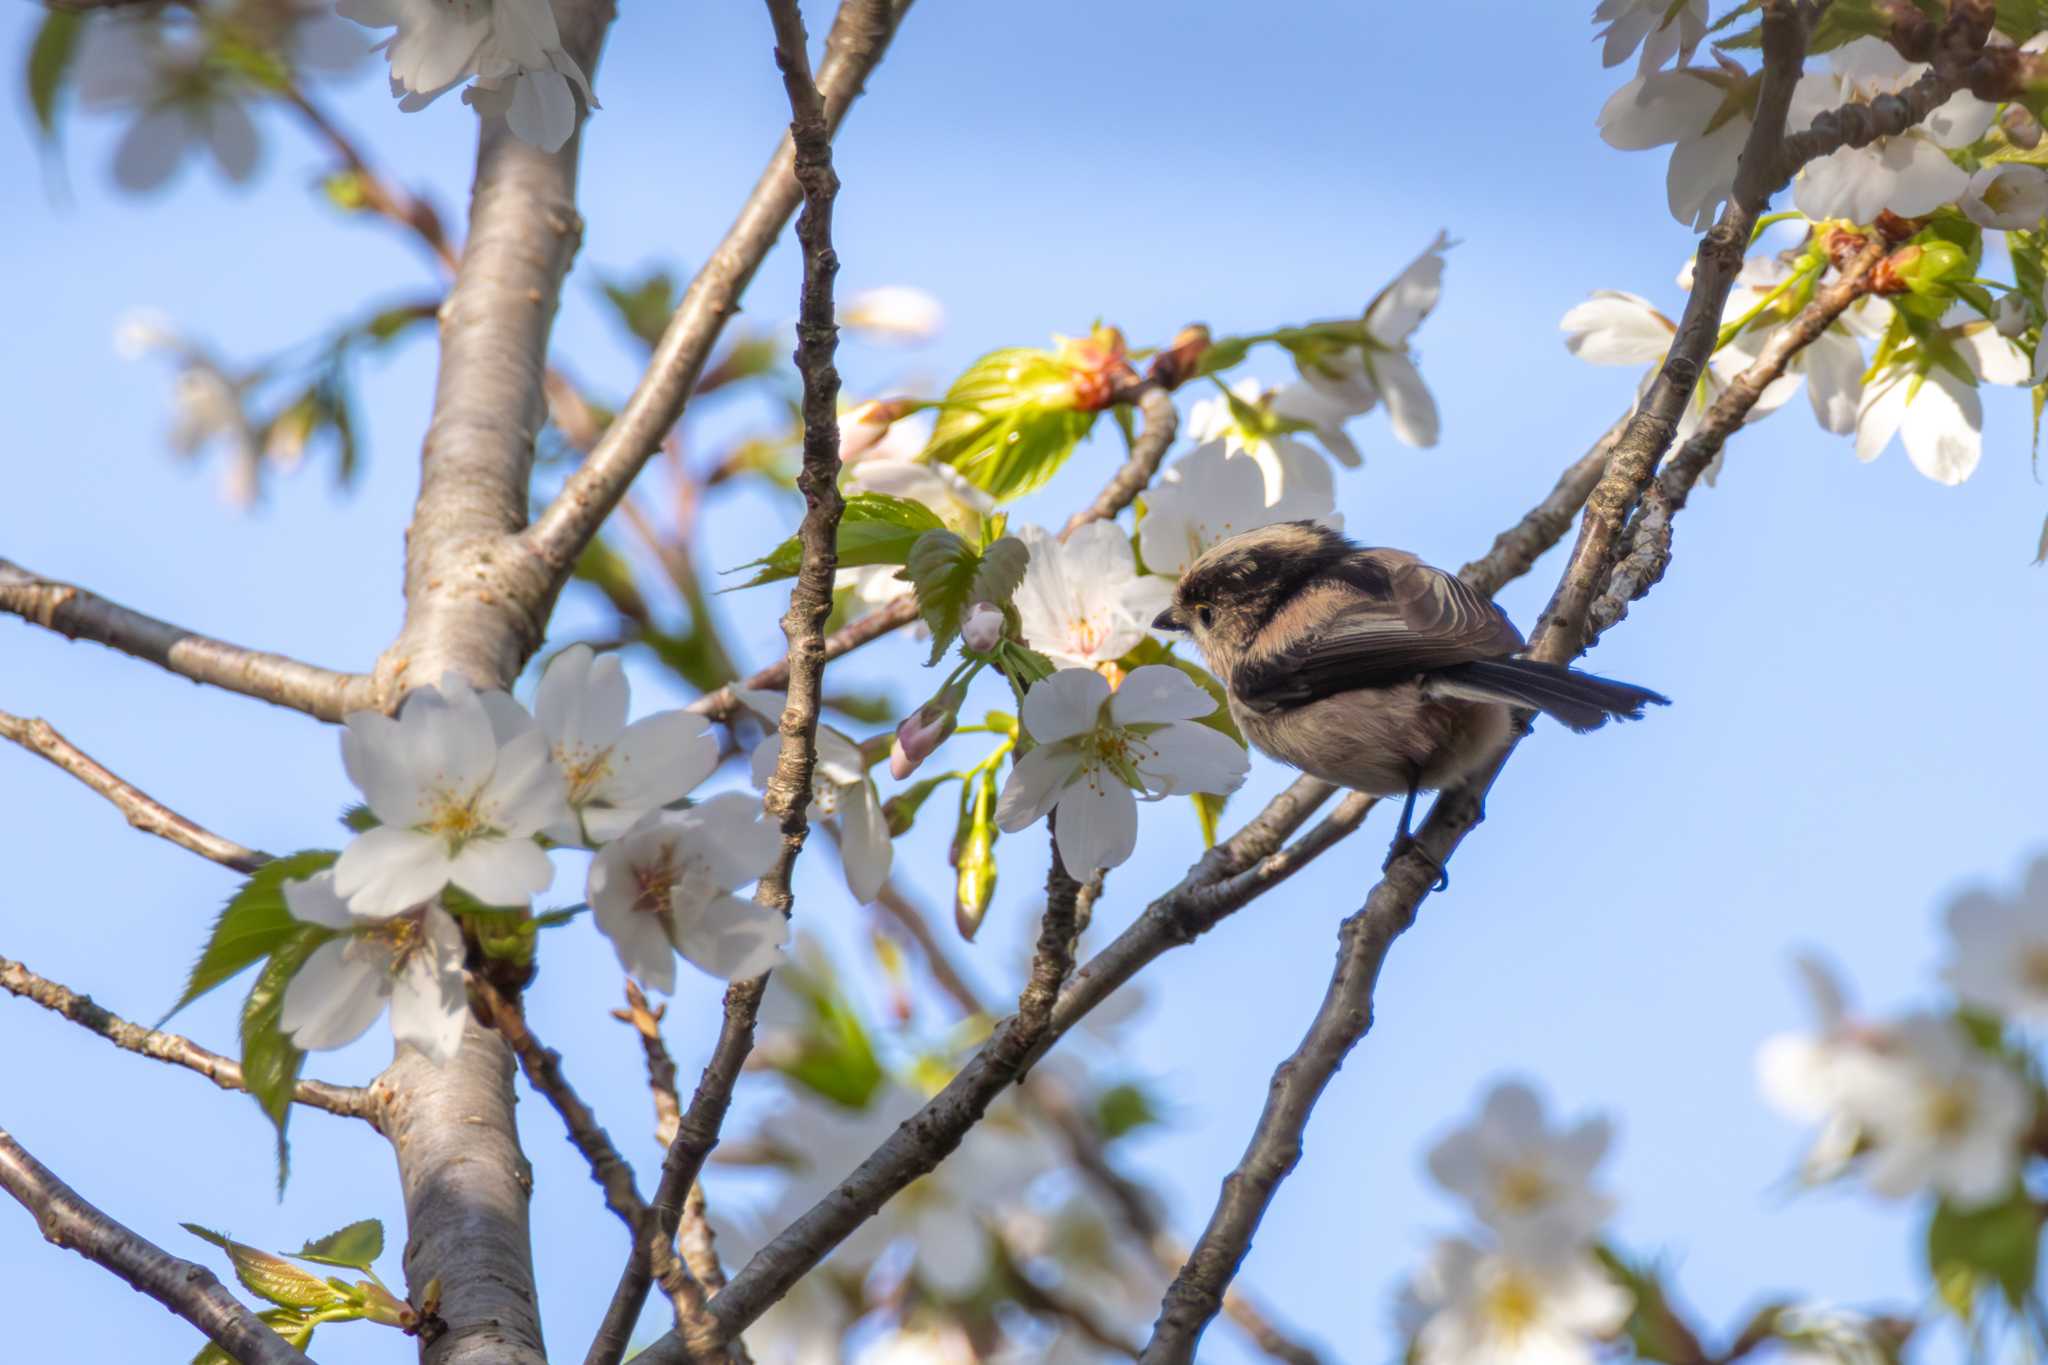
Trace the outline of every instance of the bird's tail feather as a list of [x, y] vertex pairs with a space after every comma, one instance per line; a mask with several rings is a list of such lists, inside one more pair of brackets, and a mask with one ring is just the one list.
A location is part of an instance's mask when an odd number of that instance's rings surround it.
[[1544, 711], [1578, 733], [1596, 729], [1612, 717], [1641, 720], [1645, 704], [1669, 705], [1669, 699], [1654, 691], [1561, 666], [1525, 659], [1516, 658], [1468, 662], [1431, 673], [1423, 681], [1426, 696], [1502, 703]]

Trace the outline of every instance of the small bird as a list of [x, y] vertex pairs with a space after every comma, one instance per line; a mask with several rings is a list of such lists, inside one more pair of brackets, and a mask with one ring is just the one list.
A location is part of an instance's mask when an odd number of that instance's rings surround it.
[[1611, 716], [1640, 720], [1645, 705], [1669, 700], [1647, 689], [1519, 656], [1526, 641], [1500, 608], [1456, 578], [1399, 549], [1361, 548], [1339, 533], [1308, 520], [1273, 524], [1231, 537], [1206, 550], [1184, 571], [1171, 606], [1152, 622], [1155, 629], [1188, 632], [1227, 691], [1230, 714], [1257, 749], [1312, 776], [1377, 796], [1406, 795], [1400, 827], [1389, 861], [1412, 843], [1410, 824], [1418, 791], [1449, 787], [1472, 772], [1508, 734], [1514, 707], [1540, 709], [1579, 733], [1597, 728]]

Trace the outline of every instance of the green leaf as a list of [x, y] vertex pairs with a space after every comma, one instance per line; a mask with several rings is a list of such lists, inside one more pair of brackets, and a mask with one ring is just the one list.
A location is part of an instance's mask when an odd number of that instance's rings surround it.
[[992, 351], [972, 364], [948, 390], [923, 459], [954, 466], [969, 481], [1002, 502], [1033, 491], [1049, 480], [1092, 428], [1097, 413], [1075, 411], [1072, 372], [1051, 352], [1026, 347]]
[[602, 294], [611, 304], [627, 331], [651, 350], [658, 344], [676, 305], [676, 287], [673, 277], [664, 269], [656, 269], [637, 282], [626, 280], [601, 281]]
[[334, 936], [331, 930], [302, 924], [297, 931], [274, 949], [243, 1006], [240, 1029], [244, 1085], [274, 1126], [277, 1134], [278, 1188], [281, 1195], [288, 1175], [288, 1149], [286, 1133], [294, 1089], [305, 1057], [279, 1026], [284, 994], [290, 979], [318, 947]]
[[[911, 549], [921, 535], [945, 525], [937, 514], [919, 502], [879, 493], [859, 493], [847, 499], [837, 533], [837, 555], [840, 568], [906, 563]], [[801, 564], [802, 549], [797, 537], [791, 537], [766, 556], [734, 569], [759, 568], [758, 572], [738, 589], [796, 576]]]
[[1158, 1123], [1161, 1116], [1148, 1093], [1141, 1087], [1132, 1083], [1120, 1083], [1105, 1090], [1097, 1097], [1095, 1105], [1095, 1122], [1105, 1140], [1113, 1141], [1135, 1130]]
[[788, 1078], [849, 1109], [864, 1109], [885, 1078], [864, 1025], [849, 1003], [827, 983], [814, 983], [808, 988], [796, 987], [810, 1006], [812, 1021], [800, 1037], [795, 1056], [778, 1067]]
[[[302, 1351], [307, 1350], [317, 1321], [308, 1315], [295, 1310], [279, 1308], [261, 1311], [256, 1316], [280, 1335], [292, 1346]], [[210, 1343], [193, 1358], [192, 1365], [237, 1365], [236, 1361], [217, 1345]]]
[[84, 25], [84, 14], [52, 9], [42, 19], [30, 48], [26, 70], [26, 82], [31, 105], [39, 131], [47, 140], [56, 137], [57, 101], [75, 60]]
[[1958, 1307], [1958, 1300], [1966, 1304], [1973, 1295], [1962, 1287], [1995, 1283], [2015, 1311], [2021, 1311], [2034, 1286], [2037, 1269], [2041, 1213], [2023, 1188], [2017, 1185], [2005, 1199], [1982, 1208], [1961, 1211], [1945, 1200], [1938, 1205], [1927, 1232], [1928, 1267], [1951, 1307], [1967, 1318], [1967, 1307]]
[[951, 856], [956, 872], [955, 905], [956, 927], [964, 940], [973, 941], [992, 902], [998, 879], [998, 862], [994, 851], [999, 832], [993, 816], [997, 800], [996, 767], [984, 768], [970, 793], [964, 791], [959, 822], [952, 841]]
[[1009, 604], [1021, 585], [1029, 559], [1029, 550], [1019, 538], [1005, 535], [997, 538], [982, 549], [978, 566], [968, 594], [967, 605], [989, 601], [999, 607]]
[[340, 817], [341, 824], [353, 833], [362, 833], [379, 826], [381, 822], [366, 804], [354, 803], [344, 808]]
[[1622, 1331], [1638, 1359], [1677, 1365], [1709, 1358], [1697, 1336], [1672, 1307], [1658, 1271], [1651, 1265], [1633, 1266], [1606, 1246], [1595, 1246], [1595, 1253], [1612, 1276], [1628, 1291], [1635, 1303]]
[[913, 545], [906, 561], [905, 572], [913, 585], [920, 614], [933, 636], [933, 646], [928, 664], [935, 664], [944, 654], [958, 632], [980, 564], [980, 556], [966, 540], [950, 530], [941, 529], [925, 532]]
[[252, 1292], [281, 1307], [293, 1309], [319, 1309], [346, 1301], [346, 1295], [327, 1280], [303, 1270], [281, 1257], [238, 1242], [224, 1235], [192, 1223], [182, 1223], [186, 1230], [226, 1251], [233, 1265], [237, 1279]]
[[301, 880], [332, 866], [339, 854], [329, 850], [306, 850], [268, 862], [250, 876], [217, 917], [206, 945], [191, 970], [185, 990], [158, 1026], [191, 1002], [270, 953], [306, 926], [291, 916], [283, 896], [283, 882]]
[[321, 1264], [368, 1271], [384, 1249], [384, 1230], [380, 1221], [373, 1218], [352, 1223], [324, 1237], [309, 1241], [295, 1256], [299, 1259]]
[[884, 812], [891, 837], [899, 837], [911, 829], [922, 806], [939, 787], [950, 782], [962, 780], [959, 773], [944, 773], [917, 781], [894, 795], [884, 804]]

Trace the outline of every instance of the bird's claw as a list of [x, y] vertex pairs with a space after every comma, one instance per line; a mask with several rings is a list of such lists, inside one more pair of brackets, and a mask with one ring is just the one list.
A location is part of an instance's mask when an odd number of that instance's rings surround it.
[[1451, 883], [1446, 865], [1422, 848], [1418, 839], [1404, 832], [1396, 837], [1383, 864], [1383, 872], [1390, 870], [1394, 862], [1406, 852], [1414, 852], [1437, 871], [1438, 877], [1432, 889], [1435, 893], [1444, 893]]

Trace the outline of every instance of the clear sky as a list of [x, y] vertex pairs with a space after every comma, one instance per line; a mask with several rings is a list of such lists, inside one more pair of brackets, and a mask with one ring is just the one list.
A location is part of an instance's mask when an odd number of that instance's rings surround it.
[[[1845, 1195], [1786, 1196], [1800, 1134], [1761, 1105], [1751, 1071], [1757, 1042], [1802, 1020], [1785, 964], [1796, 945], [1824, 948], [1873, 1008], [1932, 998], [1942, 904], [1969, 883], [2010, 884], [2041, 849], [2048, 573], [2028, 565], [2048, 501], [2030, 466], [2024, 397], [1993, 391], [1983, 468], [1957, 490], [1921, 478], [1896, 447], [1865, 467], [1797, 401], [1733, 444], [1724, 477], [1683, 515], [1671, 577], [1595, 654], [1595, 668], [1669, 693], [1670, 710], [1581, 739], [1548, 725], [1516, 756], [1441, 895], [1388, 963], [1372, 1032], [1333, 1083], [1244, 1271], [1276, 1313], [1347, 1361], [1387, 1358], [1390, 1290], [1457, 1210], [1426, 1186], [1420, 1153], [1500, 1073], [1529, 1076], [1568, 1112], [1613, 1111], [1620, 1241], [1667, 1257], [1687, 1302], [1724, 1327], [1769, 1293], [1863, 1303], [1911, 1301], [1920, 1232], [1909, 1214]], [[840, 142], [842, 286], [914, 283], [946, 300], [948, 331], [914, 356], [848, 347], [852, 388], [945, 376], [982, 352], [1111, 319], [1143, 343], [1199, 318], [1223, 333], [1352, 312], [1443, 227], [1460, 239], [1418, 353], [1445, 415], [1439, 448], [1400, 448], [1377, 413], [1353, 427], [1368, 461], [1337, 484], [1351, 532], [1453, 566], [1486, 547], [1626, 405], [1635, 376], [1569, 358], [1556, 320], [1594, 287], [1640, 291], [1675, 314], [1689, 236], [1664, 210], [1662, 156], [1607, 150], [1592, 123], [1610, 89], [1581, 5], [1054, 4], [918, 6]], [[236, 358], [281, 347], [357, 311], [433, 291], [428, 264], [374, 223], [339, 221], [308, 187], [322, 159], [297, 128], [265, 116], [266, 174], [239, 193], [190, 168], [165, 195], [120, 197], [105, 172], [117, 124], [74, 117], [61, 176], [46, 173], [24, 113], [0, 139], [9, 335], [0, 387], [10, 422], [0, 554], [198, 630], [334, 666], [365, 668], [398, 625], [402, 543], [435, 364], [424, 336], [361, 368], [368, 459], [359, 487], [339, 496], [317, 462], [240, 518], [166, 451], [167, 372], [112, 355], [115, 320], [146, 304]], [[0, 1121], [90, 1198], [173, 1250], [198, 1255], [181, 1219], [281, 1247], [367, 1214], [401, 1226], [388, 1147], [373, 1134], [313, 1111], [294, 1121], [296, 1179], [273, 1199], [270, 1131], [251, 1106], [16, 1002], [0, 1002]], [[614, 30], [585, 147], [582, 206], [590, 227], [556, 332], [558, 353], [596, 388], [623, 394], [636, 364], [594, 298], [596, 274], [704, 258], [786, 118], [763, 14], [748, 5], [630, 6]], [[1171, 1120], [1122, 1155], [1171, 1194], [1173, 1225], [1192, 1237], [1329, 975], [1337, 922], [1373, 883], [1389, 826], [1380, 814], [1359, 838], [1145, 978], [1148, 1006], [1122, 1060], [1173, 1099]], [[326, 815], [349, 799], [332, 729], [0, 620], [0, 709], [46, 717], [104, 763], [216, 830], [276, 851], [334, 840]], [[162, 1012], [232, 876], [125, 827], [110, 807], [44, 763], [0, 750], [0, 950], [136, 1019]], [[179, 1359], [191, 1332], [80, 1259], [47, 1248], [13, 1207], [0, 1210], [9, 1338], [21, 1359]], [[608, 947], [582, 928], [552, 937], [531, 1009], [645, 1179], [656, 1169], [637, 1048], [605, 1015], [617, 981]], [[609, 1291], [624, 1244], [545, 1105], [523, 1105], [546, 1328], [558, 1351], [581, 1350]], [[411, 182], [455, 204], [469, 183], [473, 120], [454, 99], [405, 117], [371, 78], [336, 96], [343, 116]], [[1153, 811], [1096, 917], [1113, 931], [1198, 853], [1191, 820]], [[1016, 856], [974, 959], [988, 982], [1007, 980], [1040, 869]], [[798, 916], [834, 942], [856, 942], [865, 924], [822, 864], [799, 880]], [[669, 1037], [689, 1076], [710, 1046], [713, 991], [694, 980], [678, 996]], [[751, 661], [771, 658], [779, 599], [767, 591], [721, 601]], [[747, 301], [764, 326], [794, 314], [796, 261], [779, 249]], [[1097, 443], [1025, 515], [1053, 521], [1116, 455]], [[765, 518], [713, 518], [713, 562], [735, 564], [767, 548]], [[395, 1343], [363, 1327], [321, 1331], [323, 1361], [389, 1360]], [[180, 1019], [199, 1040], [232, 1052], [234, 998], [224, 990]], [[389, 1056], [378, 1034], [311, 1070], [363, 1080]], [[1555, 556], [1501, 600], [1528, 627], [1558, 569]], [[15, 5], [1, 21], [9, 51], [24, 52], [35, 10]], [[864, 677], [908, 677], [908, 649], [860, 662]], [[1204, 1359], [1248, 1360], [1231, 1328], [1216, 1328]], [[1285, 775], [1257, 759], [1243, 812]], [[572, 593], [557, 638], [600, 618]]]

